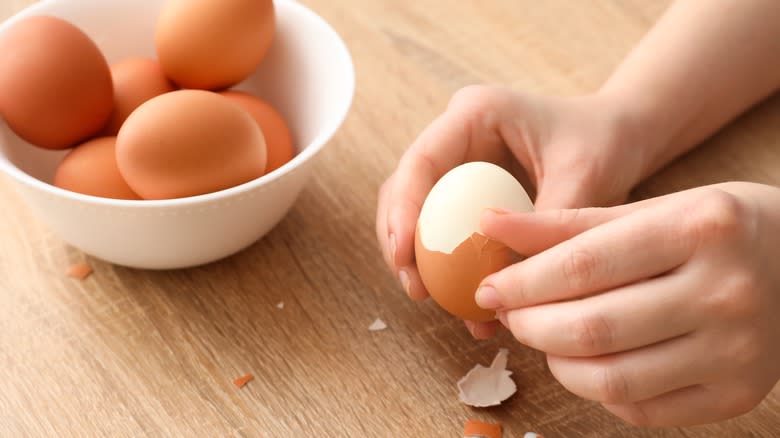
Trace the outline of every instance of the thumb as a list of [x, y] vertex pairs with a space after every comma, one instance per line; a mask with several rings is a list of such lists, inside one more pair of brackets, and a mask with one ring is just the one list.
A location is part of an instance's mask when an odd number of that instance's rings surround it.
[[540, 211], [525, 213], [516, 213], [503, 210], [489, 209], [483, 212], [480, 225], [482, 233], [488, 237], [506, 245], [519, 254], [528, 257], [543, 251], [588, 230], [646, 207], [658, 200], [653, 199], [615, 207], [601, 208], [561, 209]]

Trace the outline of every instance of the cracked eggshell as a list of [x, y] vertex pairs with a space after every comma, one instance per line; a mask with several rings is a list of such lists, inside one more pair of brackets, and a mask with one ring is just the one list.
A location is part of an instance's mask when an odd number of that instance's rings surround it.
[[479, 225], [482, 212], [489, 208], [499, 208], [515, 212], [533, 212], [533, 203], [522, 185], [508, 172], [499, 166], [484, 162], [470, 162], [454, 168], [446, 174], [434, 185], [423, 204], [417, 225], [415, 240], [415, 254], [417, 266], [424, 285], [432, 297], [444, 310], [464, 320], [479, 321], [489, 321], [495, 319], [495, 312], [482, 309], [476, 304], [474, 297], [477, 287], [485, 277], [506, 267], [519, 260], [519, 256], [500, 242], [489, 239], [480, 233]]

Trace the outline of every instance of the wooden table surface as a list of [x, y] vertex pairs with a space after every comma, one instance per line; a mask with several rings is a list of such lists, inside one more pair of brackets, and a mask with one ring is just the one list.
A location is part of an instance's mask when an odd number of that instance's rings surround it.
[[[5, 176], [0, 183], [0, 436], [89, 436], [458, 437], [467, 418], [502, 422], [508, 437], [520, 437], [529, 430], [551, 437], [643, 437], [778, 436], [780, 429], [780, 388], [749, 415], [721, 424], [669, 430], [643, 430], [626, 425], [596, 405], [571, 395], [552, 378], [541, 354], [517, 344], [505, 333], [489, 341], [473, 341], [462, 324], [429, 303], [411, 303], [383, 265], [374, 240], [375, 192], [412, 139], [444, 107], [454, 90], [471, 83], [496, 82], [544, 93], [571, 94], [595, 89], [659, 15], [668, 2], [592, 0], [588, 2], [518, 0], [418, 1], [376, 0], [308, 0], [304, 2], [332, 23], [348, 42], [356, 64], [358, 84], [353, 111], [316, 168], [315, 176], [288, 217], [264, 239], [238, 255], [204, 267], [170, 272], [148, 272], [111, 266], [71, 249], [34, 218]], [[735, 179], [780, 184], [780, 97], [759, 106], [702, 146], [637, 188], [637, 199], [704, 184]], [[510, 348], [509, 364], [520, 391], [501, 407], [481, 411], [465, 407], [457, 399], [456, 381], [477, 363], [488, 364], [500, 347]], [[84, 283], [65, 277], [64, 269], [79, 261], [88, 261], [96, 271]], [[30, 4], [33, 0], [2, 0], [0, 19]], [[256, 379], [239, 391], [231, 381], [246, 372]], [[377, 317], [387, 322], [388, 330], [372, 332], [366, 328]]]

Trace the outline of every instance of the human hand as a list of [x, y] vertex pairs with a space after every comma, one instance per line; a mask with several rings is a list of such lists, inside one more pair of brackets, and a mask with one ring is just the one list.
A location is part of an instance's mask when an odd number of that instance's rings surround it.
[[730, 183], [691, 190], [615, 208], [568, 210], [521, 214], [484, 213], [481, 231], [521, 253], [534, 255], [485, 279], [475, 297], [481, 307], [498, 310], [501, 321], [521, 343], [546, 352], [551, 373], [572, 393], [599, 402], [614, 414], [636, 425], [677, 426], [717, 421], [743, 414], [759, 404], [780, 378], [780, 265], [780, 188], [746, 183]]
[[[489, 161], [511, 170], [524, 169], [535, 186], [537, 194], [535, 204], [536, 209], [563, 208], [615, 204], [623, 201], [641, 173], [642, 148], [636, 135], [616, 106], [598, 95], [573, 98], [553, 98], [520, 94], [503, 88], [483, 86], [466, 87], [454, 95], [446, 111], [421, 134], [403, 156], [397, 168], [380, 190], [376, 222], [377, 237], [385, 259], [411, 298], [420, 301], [428, 296], [415, 265], [414, 248], [414, 234], [421, 206], [434, 183], [448, 171], [461, 164], [472, 161]], [[477, 324], [466, 322], [475, 337], [488, 337], [494, 332], [497, 324]]]

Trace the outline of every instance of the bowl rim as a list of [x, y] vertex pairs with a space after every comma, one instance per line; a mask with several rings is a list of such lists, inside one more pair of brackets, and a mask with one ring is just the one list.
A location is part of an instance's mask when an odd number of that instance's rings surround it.
[[[354, 100], [356, 87], [356, 75], [354, 62], [346, 43], [332, 25], [314, 11], [294, 0], [272, 0], [278, 4], [282, 4], [318, 23], [326, 32], [331, 34], [338, 46], [336, 55], [346, 67], [347, 73], [346, 90], [348, 94], [340, 111], [295, 157], [280, 167], [260, 177], [237, 186], [215, 192], [194, 196], [173, 199], [153, 200], [129, 200], [109, 198], [83, 194], [63, 189], [33, 177], [13, 164], [5, 154], [0, 154], [0, 170], [19, 182], [52, 195], [78, 202], [95, 205], [134, 208], [190, 207], [194, 205], [208, 203], [238, 196], [270, 184], [285, 175], [293, 172], [309, 161], [324, 148], [340, 128], [349, 114]], [[48, 5], [60, 2], [62, 0], [44, 0], [25, 8], [0, 23], [0, 29], [20, 19], [45, 11]]]

